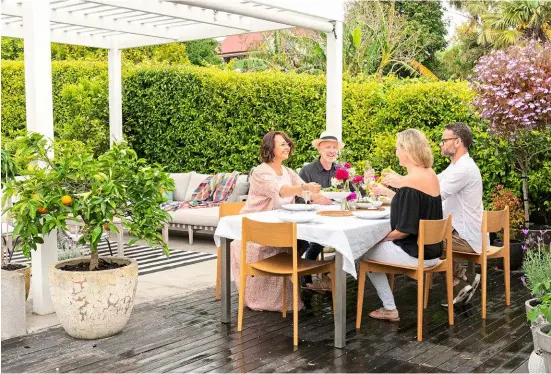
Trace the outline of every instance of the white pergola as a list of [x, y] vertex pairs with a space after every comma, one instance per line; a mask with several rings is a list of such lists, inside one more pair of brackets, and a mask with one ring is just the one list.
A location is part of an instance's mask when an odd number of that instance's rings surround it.
[[[246, 33], [300, 27], [327, 33], [327, 97], [326, 128], [340, 136], [342, 132], [342, 50], [344, 11], [344, 0], [1, 0], [1, 36], [24, 38], [25, 82], [27, 129], [53, 138], [53, 116], [50, 42], [55, 42], [108, 49], [110, 132], [111, 142], [122, 139], [121, 50], [136, 47], [227, 36]], [[47, 267], [57, 260], [56, 234], [48, 236], [39, 250], [33, 253], [32, 262], [33, 269], [32, 286], [34, 313], [47, 314], [54, 312], [50, 297]]]

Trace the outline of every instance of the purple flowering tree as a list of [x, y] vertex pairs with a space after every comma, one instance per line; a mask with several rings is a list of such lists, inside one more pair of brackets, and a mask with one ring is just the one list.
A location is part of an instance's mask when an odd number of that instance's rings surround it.
[[480, 115], [489, 122], [488, 132], [503, 138], [509, 142], [511, 152], [515, 161], [515, 168], [521, 173], [525, 222], [529, 226], [528, 174], [532, 160], [540, 154], [551, 148], [547, 141], [551, 125], [551, 42], [543, 45], [532, 42], [525, 45], [518, 45], [505, 50], [498, 50], [480, 59], [476, 66], [473, 87], [477, 95], [474, 100], [473, 105], [479, 110]]

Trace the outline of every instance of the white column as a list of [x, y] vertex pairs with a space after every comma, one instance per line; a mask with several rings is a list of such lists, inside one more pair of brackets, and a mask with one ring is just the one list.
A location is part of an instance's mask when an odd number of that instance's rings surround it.
[[343, 38], [343, 23], [336, 21], [334, 32], [327, 33], [327, 58], [326, 87], [327, 91], [326, 98], [326, 130], [335, 133], [338, 137], [342, 139], [342, 60]]
[[122, 123], [122, 82], [121, 59], [121, 50], [117, 48], [116, 44], [111, 44], [111, 47], [108, 52], [108, 64], [109, 86], [109, 111], [110, 133], [110, 142], [111, 146], [115, 142], [123, 140]]
[[[51, 139], [54, 137], [53, 124], [52, 80], [51, 69], [50, 28], [50, 5], [48, 0], [24, 0], [23, 5], [25, 82], [27, 130], [40, 133]], [[48, 267], [57, 261], [57, 233], [55, 229], [50, 235], [44, 237], [44, 244], [38, 246], [38, 250], [32, 253], [32, 284], [33, 312], [43, 315], [54, 312], [49, 288]]]

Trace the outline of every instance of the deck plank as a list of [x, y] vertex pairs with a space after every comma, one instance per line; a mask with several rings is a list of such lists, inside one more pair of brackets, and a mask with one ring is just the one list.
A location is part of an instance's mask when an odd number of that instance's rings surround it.
[[95, 341], [73, 340], [59, 326], [29, 335], [2, 341], [2, 366], [3, 372], [297, 372], [512, 372], [525, 364], [532, 350], [531, 334], [524, 312], [524, 301], [530, 296], [517, 275], [511, 281], [511, 308], [504, 307], [503, 274], [494, 269], [489, 270], [487, 320], [480, 318], [480, 295], [475, 296], [469, 305], [455, 308], [455, 326], [448, 326], [446, 309], [438, 305], [446, 298], [442, 277], [435, 277], [428, 308], [424, 314], [424, 342], [416, 342], [416, 282], [403, 277], [396, 277], [395, 296], [402, 320], [397, 324], [368, 318], [369, 311], [381, 306], [373, 286], [367, 280], [362, 329], [355, 330], [357, 283], [353, 278], [347, 278], [347, 348], [333, 349], [333, 319], [330, 296], [304, 294], [306, 308], [299, 313], [299, 347], [294, 349], [292, 343], [292, 312], [284, 320], [279, 313], [245, 310], [243, 332], [236, 332], [237, 308], [237, 292], [232, 289], [232, 326], [219, 323], [220, 303], [214, 300], [214, 288], [192, 293], [184, 297], [172, 297], [136, 306], [127, 327], [116, 336]]

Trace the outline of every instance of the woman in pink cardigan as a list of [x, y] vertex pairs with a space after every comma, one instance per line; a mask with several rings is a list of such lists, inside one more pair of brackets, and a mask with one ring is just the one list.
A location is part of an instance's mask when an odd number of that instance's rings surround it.
[[[246, 204], [242, 210], [241, 214], [279, 209], [284, 204], [294, 203], [295, 196], [301, 196], [303, 191], [312, 191], [312, 200], [318, 197], [320, 186], [314, 183], [306, 183], [291, 169], [282, 165], [283, 161], [287, 160], [294, 150], [294, 144], [287, 134], [277, 131], [270, 131], [263, 137], [260, 155], [263, 163], [253, 170], [250, 180], [250, 187]], [[245, 303], [251, 310], [282, 311], [282, 277], [266, 277], [247, 277]], [[287, 252], [291, 249], [261, 246], [254, 243], [247, 243], [247, 263], [255, 262], [275, 255], [282, 252]], [[234, 241], [231, 245], [231, 260], [232, 272], [237, 288], [239, 288], [240, 254], [241, 241]], [[292, 310], [292, 283], [287, 281], [287, 310]], [[302, 309], [302, 302], [298, 305]]]

